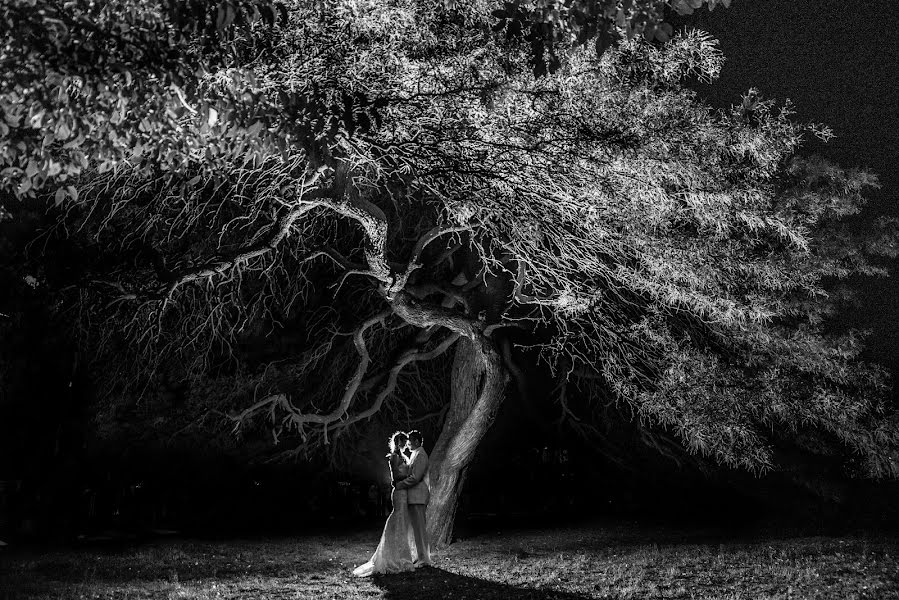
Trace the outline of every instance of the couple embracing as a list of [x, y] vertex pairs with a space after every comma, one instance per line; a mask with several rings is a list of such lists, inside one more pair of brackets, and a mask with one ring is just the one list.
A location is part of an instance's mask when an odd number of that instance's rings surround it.
[[[388, 441], [390, 452], [387, 456], [393, 487], [391, 497], [393, 509], [386, 522], [378, 547], [370, 560], [353, 571], [354, 575], [364, 577], [375, 574], [394, 573], [431, 565], [425, 514], [430, 495], [428, 471], [428, 456], [422, 446], [423, 436], [418, 430], [408, 432], [395, 432]], [[402, 450], [407, 447], [412, 451], [408, 459]]]

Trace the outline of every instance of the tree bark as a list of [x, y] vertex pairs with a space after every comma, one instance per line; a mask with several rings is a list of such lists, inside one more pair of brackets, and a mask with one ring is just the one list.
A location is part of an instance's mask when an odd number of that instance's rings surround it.
[[482, 438], [491, 425], [503, 399], [508, 377], [500, 356], [489, 339], [479, 336], [474, 339], [463, 338], [457, 343], [452, 371], [450, 405], [442, 431], [430, 455], [430, 476], [431, 496], [427, 511], [428, 530], [432, 545], [439, 548], [451, 543], [455, 516], [467, 469]]

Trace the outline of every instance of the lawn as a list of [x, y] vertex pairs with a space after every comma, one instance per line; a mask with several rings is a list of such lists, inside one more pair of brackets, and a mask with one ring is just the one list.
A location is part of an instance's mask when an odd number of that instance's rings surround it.
[[862, 533], [843, 537], [773, 534], [728, 535], [715, 530], [684, 530], [619, 523], [599, 523], [588, 527], [500, 532], [477, 535], [456, 543], [435, 558], [436, 567], [405, 574], [358, 580], [349, 573], [372, 553], [379, 531], [367, 530], [349, 535], [315, 536], [284, 539], [219, 541], [169, 540], [127, 547], [37, 552], [0, 552], [0, 599], [199, 599], [252, 599], [487, 600], [672, 599], [772, 600], [776, 599], [899, 600], [899, 538]]

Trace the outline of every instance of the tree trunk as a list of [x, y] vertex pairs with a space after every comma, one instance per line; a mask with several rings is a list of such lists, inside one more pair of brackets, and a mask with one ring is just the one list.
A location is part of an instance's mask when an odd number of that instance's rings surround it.
[[457, 343], [452, 371], [450, 407], [443, 428], [430, 456], [430, 476], [431, 496], [427, 512], [427, 521], [431, 542], [436, 548], [450, 544], [456, 511], [466, 472], [479, 443], [490, 426], [503, 399], [508, 377], [499, 354], [487, 338], [473, 340], [464, 338]]

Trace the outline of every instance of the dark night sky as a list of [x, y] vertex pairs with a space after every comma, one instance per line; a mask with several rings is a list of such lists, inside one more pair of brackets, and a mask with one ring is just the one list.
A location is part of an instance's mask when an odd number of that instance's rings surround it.
[[[864, 222], [882, 214], [899, 218], [899, 0], [864, 0], [850, 3], [843, 0], [735, 0], [729, 9], [700, 10], [688, 22], [717, 36], [727, 61], [719, 81], [701, 91], [715, 106], [728, 106], [738, 101], [742, 92], [755, 86], [768, 98], [793, 100], [799, 120], [826, 123], [837, 136], [827, 144], [810, 143], [806, 147], [842, 165], [865, 167], [878, 174], [883, 188], [873, 194]], [[866, 355], [899, 373], [899, 261], [891, 262], [891, 279], [859, 282], [861, 308], [842, 317], [852, 327], [872, 330]]]

